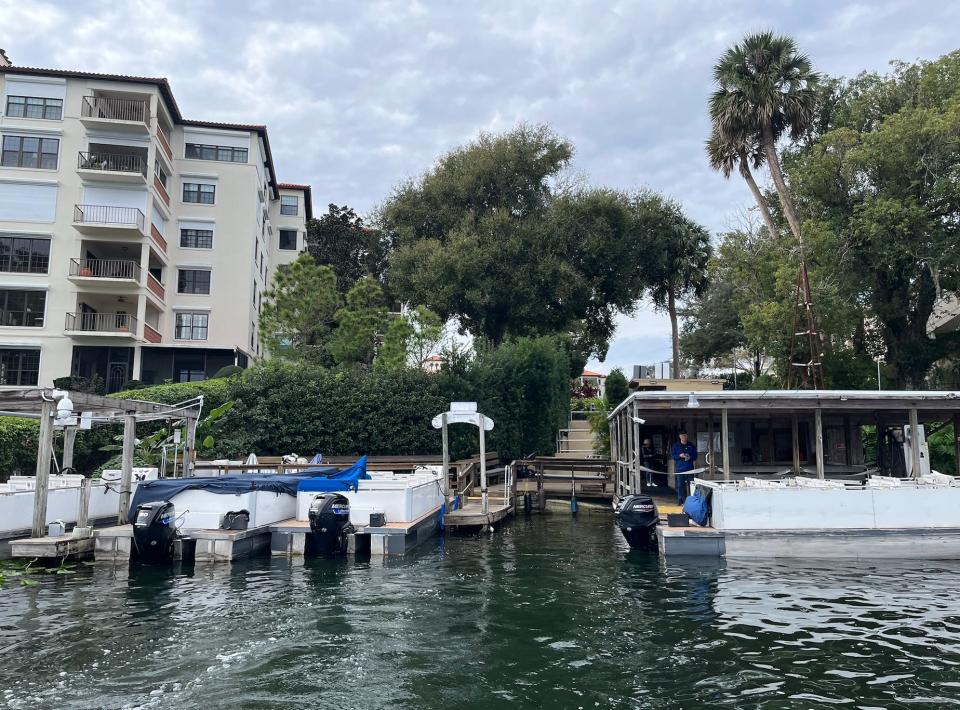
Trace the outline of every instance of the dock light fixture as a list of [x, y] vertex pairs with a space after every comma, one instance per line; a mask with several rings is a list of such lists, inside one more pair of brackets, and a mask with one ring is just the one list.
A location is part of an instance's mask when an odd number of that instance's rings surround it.
[[639, 417], [633, 416], [635, 417], [632, 417], [633, 422], [637, 424], [644, 425], [646, 420]]
[[690, 392], [689, 395], [687, 405], [688, 408], [698, 408], [700, 405], [698, 400], [694, 392]]
[[73, 403], [67, 391], [55, 389], [51, 393], [53, 397], [57, 400], [56, 411], [55, 424], [65, 424], [69, 423], [73, 413]]

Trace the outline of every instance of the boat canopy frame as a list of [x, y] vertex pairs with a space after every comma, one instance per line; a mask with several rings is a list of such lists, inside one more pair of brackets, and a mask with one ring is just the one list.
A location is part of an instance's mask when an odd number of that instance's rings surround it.
[[[61, 427], [64, 432], [61, 470], [72, 468], [74, 445], [78, 430], [102, 424], [123, 423], [123, 436], [118, 524], [126, 522], [131, 498], [133, 463], [136, 440], [136, 426], [138, 422], [184, 420], [186, 425], [184, 453], [184, 476], [190, 475], [195, 455], [196, 427], [203, 405], [203, 396], [175, 404], [168, 404], [132, 399], [109, 397], [90, 393], [50, 388], [31, 387], [0, 389], [0, 415], [38, 419], [40, 423], [32, 527], [32, 536], [36, 539], [45, 535], [51, 464], [54, 454], [54, 430]], [[81, 501], [78, 527], [85, 527], [90, 478], [84, 479], [81, 489]], [[67, 400], [71, 404], [67, 407], [62, 406]]]
[[[731, 481], [730, 436], [731, 420], [767, 424], [772, 432], [773, 417], [789, 418], [791, 425], [792, 466], [787, 471], [795, 476], [804, 473], [800, 458], [800, 423], [805, 422], [812, 427], [817, 479], [825, 477], [824, 420], [842, 423], [846, 438], [853, 426], [874, 425], [878, 427], [903, 424], [905, 419], [913, 429], [924, 423], [953, 421], [955, 432], [960, 432], [960, 392], [954, 391], [764, 390], [688, 391], [634, 392], [609, 414], [611, 455], [616, 467], [616, 493], [621, 496], [638, 490], [642, 463], [640, 453], [640, 425], [676, 426], [705, 423], [708, 434], [709, 454], [713, 454], [714, 422], [719, 418], [722, 461], [720, 470], [724, 480]], [[912, 472], [920, 472], [920, 448], [911, 445]], [[955, 457], [960, 471], [960, 436], [955, 436]], [[709, 466], [711, 477], [717, 466], [710, 455]]]

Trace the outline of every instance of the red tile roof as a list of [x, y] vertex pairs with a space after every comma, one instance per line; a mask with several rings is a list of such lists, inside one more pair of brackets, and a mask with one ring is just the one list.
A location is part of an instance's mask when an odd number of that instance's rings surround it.
[[582, 373], [581, 377], [594, 377], [605, 378], [606, 375], [594, 371], [584, 370]]

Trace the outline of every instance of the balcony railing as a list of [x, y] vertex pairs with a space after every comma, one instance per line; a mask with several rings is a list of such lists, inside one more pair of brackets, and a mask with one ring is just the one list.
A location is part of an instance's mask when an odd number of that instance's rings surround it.
[[161, 250], [161, 251], [165, 253], [167, 249], [167, 243], [165, 239], [158, 229], [155, 225], [151, 223], [150, 234], [153, 240]]
[[162, 339], [161, 333], [158, 330], [146, 323], [144, 325], [144, 337], [148, 342], [153, 343], [160, 343]]
[[138, 283], [140, 282], [140, 264], [130, 259], [70, 259], [70, 275], [98, 279], [132, 279]]
[[158, 279], [148, 272], [147, 283], [148, 289], [162, 301], [165, 297], [165, 289]]
[[159, 177], [154, 176], [154, 187], [165, 203], [169, 208], [170, 202], [169, 194], [164, 186], [160, 181]]
[[78, 165], [79, 169], [133, 173], [139, 173], [146, 177], [146, 162], [139, 155], [106, 153], [97, 151], [79, 152]]
[[173, 156], [172, 150], [170, 146], [169, 141], [166, 135], [162, 129], [157, 125], [157, 137], [158, 141], [162, 147], [168, 158], [172, 160]]
[[98, 96], [84, 96], [82, 104], [82, 117], [147, 123], [148, 115], [147, 102], [143, 100], [118, 98]]
[[96, 205], [75, 205], [74, 223], [95, 224], [137, 227], [142, 233], [145, 223], [145, 214], [136, 208]]
[[136, 333], [137, 318], [126, 313], [66, 313], [65, 329], [71, 331], [117, 333]]

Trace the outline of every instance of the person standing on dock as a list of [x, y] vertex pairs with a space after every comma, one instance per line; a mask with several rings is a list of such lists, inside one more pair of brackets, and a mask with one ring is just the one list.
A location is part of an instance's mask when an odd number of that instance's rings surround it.
[[688, 441], [688, 434], [682, 431], [679, 435], [679, 442], [674, 443], [671, 452], [671, 457], [675, 463], [675, 481], [678, 503], [682, 506], [687, 495], [689, 484], [693, 478], [692, 474], [686, 473], [693, 469], [698, 455], [696, 447]]

